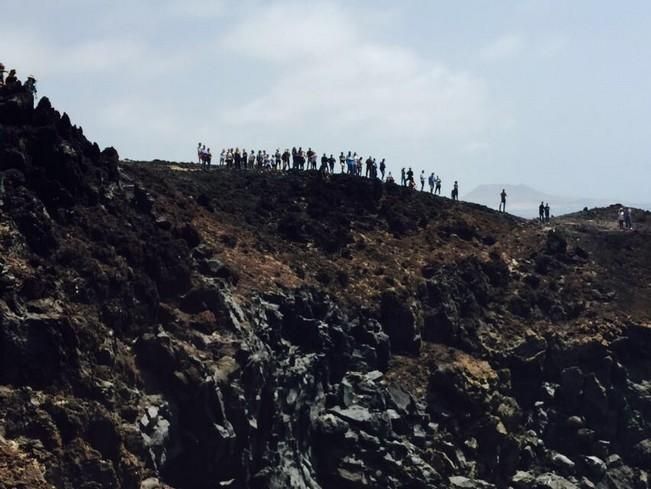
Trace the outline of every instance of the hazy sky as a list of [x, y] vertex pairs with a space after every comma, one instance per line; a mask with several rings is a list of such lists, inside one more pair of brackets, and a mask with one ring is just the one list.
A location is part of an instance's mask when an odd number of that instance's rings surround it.
[[332, 153], [347, 149], [386, 158], [394, 174], [401, 165], [441, 173], [445, 185], [458, 178], [462, 194], [481, 183], [526, 183], [550, 193], [648, 201], [651, 176], [651, 1], [585, 0], [365, 1], [33, 0], [0, 0], [0, 61], [38, 79], [39, 94], [46, 95], [101, 146], [114, 145], [123, 158], [191, 160], [198, 140], [207, 143], [216, 153], [222, 146], [274, 149], [301, 145]]

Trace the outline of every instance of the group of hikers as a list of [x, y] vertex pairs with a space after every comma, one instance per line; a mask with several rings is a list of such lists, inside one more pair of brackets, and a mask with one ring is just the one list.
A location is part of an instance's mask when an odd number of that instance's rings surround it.
[[[0, 87], [4, 87], [11, 88], [15, 87], [20, 86], [20, 82], [17, 76], [15, 68], [7, 71], [3, 63], [0, 63]], [[25, 80], [24, 86], [35, 96], [37, 92], [36, 87], [36, 79], [31, 75]], [[7, 75], [5, 78], [5, 73]]]
[[[428, 177], [423, 169], [420, 175], [420, 190], [425, 192], [425, 183], [428, 183], [430, 194], [439, 195], [441, 194], [441, 185], [442, 181], [439, 175], [437, 177], [433, 171]], [[401, 170], [401, 185], [414, 189], [416, 189], [416, 183], [414, 179], [414, 171], [409, 167], [406, 171], [404, 167]], [[455, 180], [451, 193], [451, 198], [454, 200], [458, 200], [458, 182]]]
[[[378, 164], [376, 158], [369, 156], [366, 160], [354, 152], [341, 152], [337, 158], [332, 154], [323, 153], [321, 157], [310, 147], [306, 151], [301, 147], [282, 150], [277, 149], [272, 153], [265, 150], [242, 150], [238, 148], [222, 149], [219, 155], [219, 166], [236, 169], [284, 170], [317, 170], [324, 174], [335, 174], [339, 162], [340, 173], [371, 178], [377, 178], [388, 183], [396, 183], [383, 157]], [[433, 172], [427, 176], [423, 169], [419, 175], [420, 191], [424, 191], [427, 183], [431, 195], [441, 195], [442, 179]], [[211, 150], [205, 144], [197, 143], [197, 158], [203, 169], [210, 169], [212, 158]], [[416, 190], [417, 186], [414, 172], [411, 167], [402, 167], [400, 173], [400, 185]], [[619, 229], [632, 229], [631, 209], [620, 208], [618, 215]], [[550, 205], [542, 200], [539, 206], [538, 222], [543, 223], [550, 223]], [[506, 189], [501, 189], [498, 211], [505, 214], [507, 195]], [[452, 200], [459, 201], [459, 181], [454, 181], [450, 196]]]
[[[355, 152], [349, 151], [345, 154], [342, 150], [338, 157], [324, 153], [320, 156], [310, 147], [306, 151], [301, 147], [283, 150], [277, 149], [273, 153], [262, 150], [257, 151], [236, 148], [222, 149], [219, 155], [219, 166], [236, 169], [253, 169], [286, 171], [291, 170], [308, 170], [319, 171], [325, 174], [335, 174], [338, 162], [340, 169], [338, 173], [379, 179], [388, 183], [397, 183], [389, 170], [387, 173], [386, 159], [382, 158], [379, 163], [375, 157], [369, 156], [366, 160]], [[428, 177], [423, 169], [420, 175], [420, 190], [425, 192], [425, 186], [428, 182], [430, 194], [441, 195], [442, 180], [440, 176], [436, 176], [433, 171]], [[200, 142], [197, 147], [197, 158], [203, 169], [210, 169], [212, 158], [211, 150]], [[417, 188], [412, 168], [401, 168], [400, 185], [415, 189]], [[458, 200], [459, 193], [458, 182], [455, 181], [450, 195], [453, 200]]]
[[[347, 156], [342, 151], [337, 159], [332, 153], [328, 156], [325, 152], [321, 157], [309, 147], [306, 151], [301, 147], [290, 150], [286, 149], [282, 152], [278, 149], [273, 153], [262, 150], [248, 152], [244, 149], [223, 149], [220, 154], [219, 165], [236, 169], [261, 169], [286, 171], [290, 170], [318, 170], [324, 173], [334, 173], [338, 161], [341, 167], [341, 172], [353, 175], [385, 179], [386, 165], [385, 158], [378, 163], [375, 158], [370, 157], [365, 161], [355, 153], [349, 152]], [[206, 155], [210, 155], [210, 150], [200, 143], [198, 155], [201, 164]]]

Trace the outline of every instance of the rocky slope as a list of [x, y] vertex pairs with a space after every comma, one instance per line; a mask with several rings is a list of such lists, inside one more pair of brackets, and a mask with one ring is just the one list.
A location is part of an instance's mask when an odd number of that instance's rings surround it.
[[644, 222], [635, 232], [621, 233], [595, 214], [570, 216], [545, 227], [469, 204], [457, 203], [366, 179], [337, 176], [325, 179], [313, 173], [283, 175], [225, 171], [201, 172], [186, 164], [120, 163], [114, 149], [101, 150], [43, 98], [35, 109], [30, 94], [17, 87], [0, 90], [0, 420], [0, 487], [47, 488], [418, 488], [437, 487], [646, 488], [651, 461], [651, 254]]

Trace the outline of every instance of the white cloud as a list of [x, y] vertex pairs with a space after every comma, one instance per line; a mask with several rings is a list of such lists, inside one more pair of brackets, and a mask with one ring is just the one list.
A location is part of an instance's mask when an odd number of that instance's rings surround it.
[[461, 152], [472, 155], [477, 155], [485, 153], [490, 148], [490, 144], [485, 141], [471, 141], [465, 145], [461, 148]]
[[[224, 2], [219, 0], [184, 0], [180, 2], [173, 0], [167, 0], [163, 5], [163, 12], [171, 16], [176, 17], [180, 16], [182, 17], [208, 19], [220, 17], [224, 14], [225, 10]], [[153, 8], [161, 7], [157, 1]]]
[[553, 57], [557, 55], [563, 51], [568, 46], [569, 42], [567, 38], [568, 37], [556, 35], [542, 40], [539, 44], [537, 50], [540, 55], [544, 57]]
[[320, 4], [276, 3], [255, 13], [252, 17], [246, 18], [225, 35], [221, 42], [221, 47], [266, 61], [277, 62], [297, 62], [315, 57], [321, 57], [334, 54], [357, 42], [357, 34], [355, 26], [339, 9], [332, 5]]
[[277, 66], [280, 75], [269, 81], [269, 90], [247, 103], [230, 107], [223, 115], [223, 125], [255, 125], [299, 127], [309, 123], [334, 130], [365, 131], [385, 138], [400, 137], [421, 138], [430, 135], [456, 138], [482, 130], [488, 119], [488, 110], [483, 81], [470, 73], [458, 72], [397, 45], [375, 42], [341, 9], [329, 4], [275, 4], [244, 20], [225, 36], [221, 44], [238, 54]]
[[512, 58], [522, 53], [525, 47], [525, 42], [520, 36], [513, 34], [507, 34], [495, 40], [480, 50], [480, 57], [485, 61], [490, 62], [494, 62]]
[[142, 40], [123, 37], [109, 37], [89, 38], [75, 44], [48, 41], [38, 33], [6, 30], [0, 40], [0, 52], [6, 53], [4, 61], [7, 66], [15, 67], [22, 76], [29, 72], [34, 74], [37, 79], [48, 78], [65, 78], [70, 76], [91, 75], [118, 77], [128, 75], [133, 78], [148, 79], [169, 71], [170, 66], [185, 67], [193, 58], [179, 51], [163, 52]]
[[143, 130], [144, 123], [146, 120], [146, 129], [157, 137], [174, 137], [178, 132], [180, 128], [179, 120], [174, 115], [173, 111], [168, 112], [153, 100], [136, 97], [124, 97], [100, 108], [97, 112], [98, 122], [106, 128], [138, 133]]

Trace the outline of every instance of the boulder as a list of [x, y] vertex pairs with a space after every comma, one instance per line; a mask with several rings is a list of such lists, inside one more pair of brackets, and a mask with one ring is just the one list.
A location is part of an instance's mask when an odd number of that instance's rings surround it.
[[578, 367], [569, 367], [562, 370], [561, 375], [561, 381], [560, 386], [556, 393], [557, 398], [563, 409], [567, 411], [574, 411], [578, 408], [580, 396], [581, 395], [585, 380], [582, 370]]
[[373, 412], [367, 408], [358, 404], [354, 404], [346, 408], [336, 406], [330, 410], [331, 413], [345, 421], [362, 429], [368, 433], [383, 436], [391, 433], [391, 426], [389, 416], [385, 413]]
[[554, 453], [551, 457], [551, 462], [555, 468], [564, 474], [573, 474], [575, 467], [576, 463], [568, 457], [560, 453]]
[[635, 461], [642, 467], [648, 470], [651, 470], [651, 438], [646, 438], [636, 444], [633, 448], [633, 456]]
[[452, 476], [448, 478], [449, 482], [449, 488], [460, 489], [494, 489], [497, 487], [492, 484], [482, 480], [476, 479], [472, 479], [467, 477], [461, 476]]
[[567, 248], [567, 241], [564, 235], [558, 231], [552, 230], [548, 232], [545, 245], [545, 249], [546, 253], [553, 255], [562, 255], [566, 254]]
[[214, 258], [205, 259], [199, 260], [199, 271], [206, 276], [223, 279], [233, 285], [237, 284], [239, 280], [239, 274], [219, 260]]
[[587, 456], [583, 458], [583, 462], [587, 472], [591, 480], [598, 482], [602, 479], [607, 469], [606, 463], [598, 457], [594, 456]]

